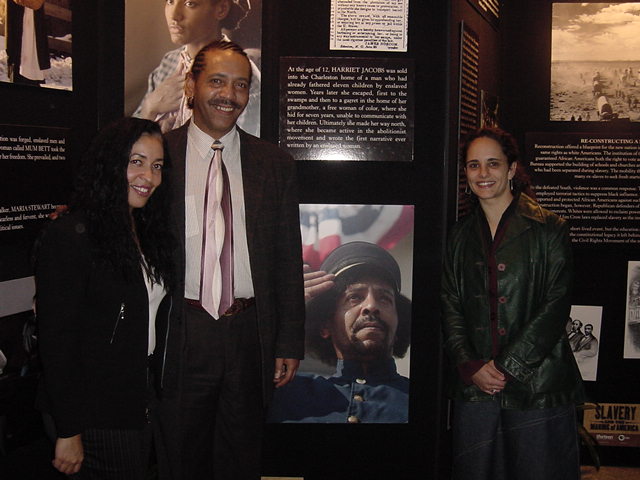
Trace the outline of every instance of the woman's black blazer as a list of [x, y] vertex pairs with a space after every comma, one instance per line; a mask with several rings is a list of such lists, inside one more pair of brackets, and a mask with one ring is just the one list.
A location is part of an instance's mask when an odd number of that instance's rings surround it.
[[[128, 280], [105, 261], [96, 257], [82, 217], [76, 214], [67, 214], [49, 224], [41, 237], [36, 263], [36, 312], [38, 320], [39, 347], [43, 368], [43, 380], [38, 405], [53, 416], [59, 437], [67, 437], [80, 433], [87, 428], [106, 428], [133, 429], [142, 428], [146, 421], [148, 351], [148, 297], [142, 271]], [[167, 302], [163, 302], [158, 315], [167, 315]]]

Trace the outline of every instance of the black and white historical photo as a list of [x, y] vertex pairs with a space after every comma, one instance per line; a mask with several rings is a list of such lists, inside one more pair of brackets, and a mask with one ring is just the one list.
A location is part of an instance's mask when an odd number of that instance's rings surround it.
[[583, 306], [573, 305], [571, 309], [570, 318], [567, 324], [567, 336], [581, 373], [582, 379], [586, 381], [596, 381], [597, 377], [597, 372], [599, 348], [602, 313], [602, 306]]
[[623, 119], [627, 121], [640, 121], [640, 3], [587, 3], [553, 3], [551, 67], [550, 121], [582, 121], [601, 122]]

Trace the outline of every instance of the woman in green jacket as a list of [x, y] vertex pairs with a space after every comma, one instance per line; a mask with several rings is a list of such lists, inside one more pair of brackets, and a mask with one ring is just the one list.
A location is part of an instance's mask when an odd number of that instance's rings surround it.
[[517, 167], [517, 144], [511, 135], [498, 129], [481, 129], [471, 134], [463, 145], [462, 154], [468, 187], [479, 203], [471, 214], [456, 224], [451, 233], [444, 268], [441, 294], [445, 348], [451, 361], [450, 394], [454, 401], [454, 479], [546, 479], [579, 479], [579, 466], [575, 406], [582, 398], [581, 378], [566, 337], [565, 326], [569, 317], [572, 276], [572, 258], [566, 221], [542, 208], [522, 191], [526, 185]]

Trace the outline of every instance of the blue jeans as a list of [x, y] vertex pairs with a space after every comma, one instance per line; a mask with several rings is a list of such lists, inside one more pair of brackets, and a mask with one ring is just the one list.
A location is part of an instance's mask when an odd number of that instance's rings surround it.
[[554, 408], [527, 410], [510, 410], [500, 408], [500, 397], [496, 396], [493, 400], [480, 402], [454, 402], [453, 431], [453, 479], [461, 480], [578, 480], [580, 476], [579, 455], [575, 406], [569, 405]]

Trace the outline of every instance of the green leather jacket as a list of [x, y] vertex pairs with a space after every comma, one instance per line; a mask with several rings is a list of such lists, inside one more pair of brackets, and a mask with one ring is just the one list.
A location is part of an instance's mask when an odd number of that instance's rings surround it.
[[[572, 277], [572, 259], [567, 225], [563, 219], [541, 207], [528, 196], [521, 194], [502, 241], [496, 251], [497, 277], [497, 333], [499, 352], [495, 360], [496, 366], [510, 377], [500, 397], [502, 408], [526, 409], [551, 407], [582, 402], [583, 393], [581, 377], [567, 339], [565, 327], [569, 318]], [[467, 401], [484, 401], [493, 398], [473, 385], [466, 385], [460, 377], [457, 366], [478, 360], [489, 361], [492, 355], [492, 331], [490, 318], [488, 265], [482, 239], [483, 212], [478, 206], [475, 211], [455, 225], [451, 232], [443, 272], [441, 296], [443, 313], [444, 346], [452, 362], [449, 394], [455, 399]]]

